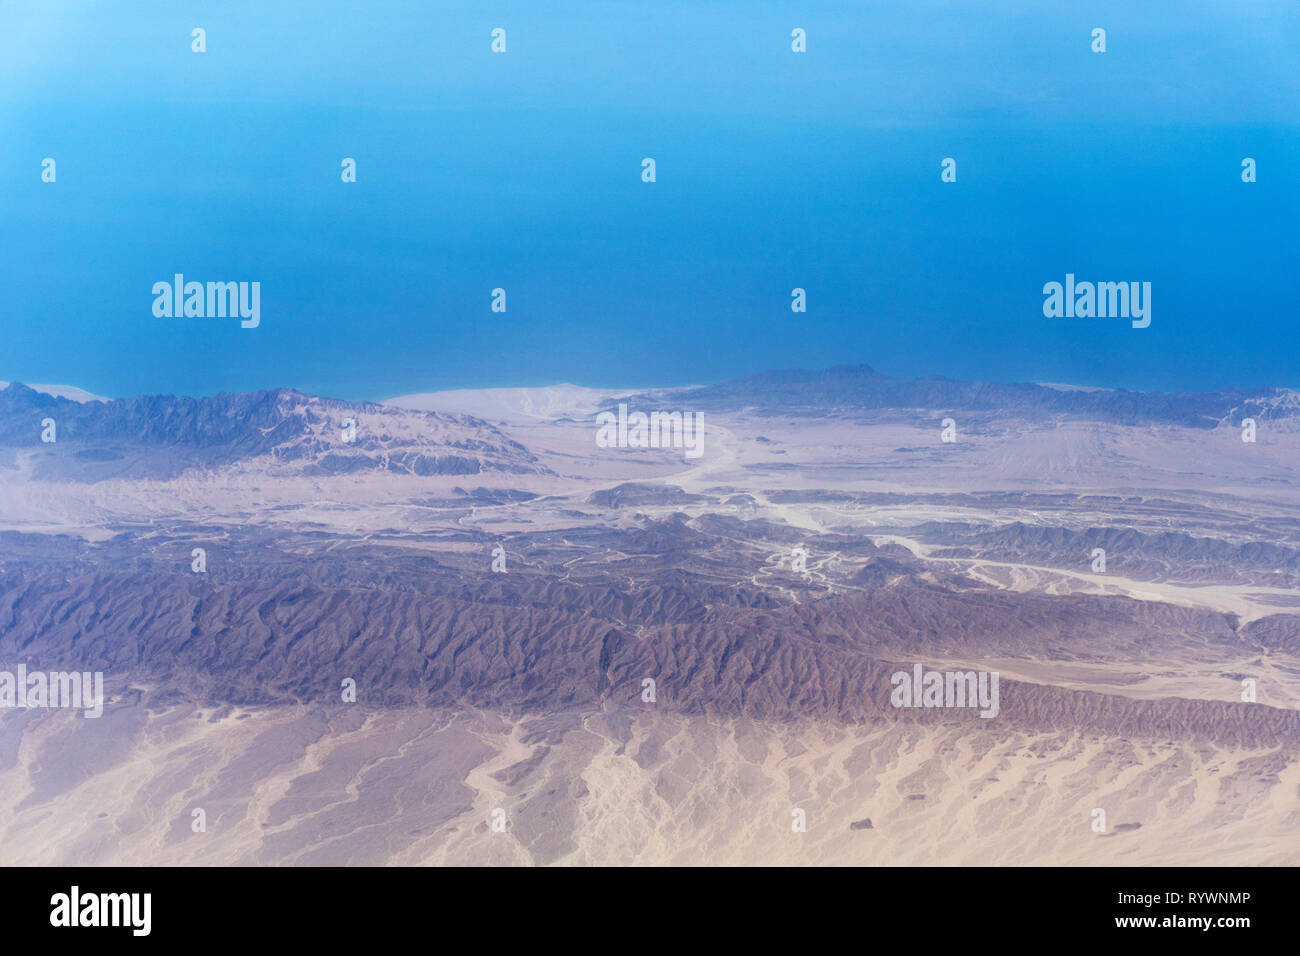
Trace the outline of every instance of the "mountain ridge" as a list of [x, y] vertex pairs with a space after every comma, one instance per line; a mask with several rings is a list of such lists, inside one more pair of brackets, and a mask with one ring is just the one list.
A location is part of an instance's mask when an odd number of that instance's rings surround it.
[[[318, 397], [287, 388], [195, 398], [183, 396], [144, 396], [84, 404], [14, 383], [0, 391], [0, 446], [41, 451], [34, 476], [95, 480], [105, 477], [172, 477], [191, 467], [219, 467], [258, 458], [311, 476], [379, 470], [416, 474], [475, 474], [485, 470], [533, 473], [546, 471], [526, 448], [481, 419], [454, 413], [411, 410]], [[46, 419], [53, 419], [55, 442], [45, 443], [41, 437]], [[60, 449], [72, 445], [72, 455], [59, 456]]]
[[[1162, 393], [1107, 389], [1063, 388], [1057, 385], [963, 381], [937, 376], [898, 378], [881, 374], [866, 364], [836, 366], [822, 370], [784, 369], [750, 375], [714, 385], [654, 393], [653, 399], [685, 402], [693, 409], [803, 415], [833, 410], [875, 413], [915, 409], [991, 413], [1035, 419], [1058, 417], [1080, 418], [1122, 425], [1168, 424], [1201, 429], [1240, 423], [1240, 418], [1300, 420], [1300, 393], [1288, 388], [1224, 389], [1211, 392]], [[652, 396], [641, 392], [621, 400], [643, 401]]]

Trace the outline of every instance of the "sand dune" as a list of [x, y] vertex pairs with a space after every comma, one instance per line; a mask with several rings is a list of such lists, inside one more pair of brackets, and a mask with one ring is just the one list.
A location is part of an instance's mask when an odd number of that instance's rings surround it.
[[[1072, 733], [1023, 734], [882, 721], [855, 726], [688, 718], [622, 709], [511, 720], [489, 713], [408, 709], [369, 713], [270, 707], [214, 715], [183, 708], [149, 715], [120, 710], [114, 733], [129, 731], [132, 747], [107, 755], [71, 779], [45, 769], [52, 749], [95, 745], [78, 737], [99, 730], [64, 714], [29, 721], [20, 736], [6, 719], [0, 797], [15, 810], [0, 824], [0, 861], [7, 865], [84, 863], [229, 864], [875, 865], [1300, 865], [1300, 760], [1293, 750], [1242, 751], [1165, 740], [1109, 739]], [[206, 810], [206, 832], [193, 832], [193, 810]], [[807, 832], [793, 832], [796, 808], [805, 813]], [[491, 814], [503, 810], [506, 830], [494, 833]], [[1093, 827], [1104, 810], [1104, 833]]]

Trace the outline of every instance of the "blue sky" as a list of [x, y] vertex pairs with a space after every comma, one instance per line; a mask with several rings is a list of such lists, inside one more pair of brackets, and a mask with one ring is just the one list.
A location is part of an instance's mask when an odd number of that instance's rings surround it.
[[[354, 4], [172, 3], [7, 5], [0, 14], [0, 379], [73, 384], [101, 394], [208, 393], [287, 385], [345, 398], [380, 398], [416, 390], [558, 383], [617, 387], [711, 382], [766, 369], [865, 362], [886, 373], [1184, 390], [1273, 384], [1298, 386], [1296, 225], [1300, 200], [1300, 6], [1292, 2], [1039, 4], [973, 3], [390, 3]], [[1151, 281], [1154, 321], [1142, 331], [1121, 320], [1044, 318], [1041, 287], [1069, 272], [1082, 279]], [[262, 325], [247, 331], [231, 320], [155, 318], [151, 286], [179, 271], [189, 279], [261, 281]], [[790, 289], [807, 288], [808, 313], [790, 313]], [[939, 161], [957, 158], [958, 183], [940, 183]], [[358, 183], [340, 182], [342, 157], [358, 159]], [[490, 30], [506, 28], [508, 53], [490, 53]], [[1259, 182], [1240, 182], [1242, 157], [1257, 159]], [[790, 29], [807, 30], [808, 53], [790, 52]], [[206, 29], [208, 53], [190, 52], [191, 28]], [[642, 157], [656, 158], [658, 182], [640, 182]], [[42, 158], [57, 159], [57, 183], [40, 182]], [[1090, 52], [1090, 31], [1107, 29], [1107, 53]], [[492, 288], [507, 289], [508, 312], [490, 311]]]

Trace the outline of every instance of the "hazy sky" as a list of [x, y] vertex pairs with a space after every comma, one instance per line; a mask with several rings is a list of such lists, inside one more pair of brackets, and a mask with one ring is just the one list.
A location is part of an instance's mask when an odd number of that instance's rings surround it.
[[[1197, 3], [615, 3], [221, 3], [174, 2], [5, 4], [0, 19], [0, 378], [76, 385], [101, 394], [206, 393], [287, 385], [350, 399], [446, 388], [571, 383], [617, 387], [708, 382], [773, 368], [865, 362], [888, 374], [1064, 382], [1173, 390], [1299, 383], [1300, 5], [1292, 1]], [[1070, 272], [1082, 279], [1152, 282], [1152, 326], [1137, 331], [1126, 320], [1044, 318], [1042, 286]], [[243, 330], [237, 319], [155, 318], [151, 287], [179, 272], [193, 280], [261, 282], [261, 326]], [[808, 312], [790, 312], [791, 288], [807, 289]], [[942, 158], [957, 159], [958, 182], [940, 183]], [[357, 159], [358, 182], [340, 182], [342, 158]], [[1257, 160], [1258, 183], [1241, 182], [1241, 158]], [[507, 53], [490, 52], [492, 28], [507, 30]], [[506, 288], [508, 312], [490, 311], [492, 288]], [[656, 159], [657, 183], [641, 182], [641, 158]], [[792, 28], [807, 30], [807, 53], [790, 51]], [[206, 29], [207, 53], [191, 53], [192, 28]], [[1091, 52], [1092, 28], [1106, 28], [1107, 53]], [[41, 182], [43, 158], [57, 160], [57, 182]]]

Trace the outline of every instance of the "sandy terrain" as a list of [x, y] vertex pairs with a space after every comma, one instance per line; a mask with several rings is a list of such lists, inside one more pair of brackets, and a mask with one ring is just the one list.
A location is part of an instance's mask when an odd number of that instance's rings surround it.
[[[934, 728], [903, 722], [847, 727], [682, 718], [643, 711], [556, 715], [515, 721], [479, 712], [391, 711], [368, 715], [276, 707], [215, 716], [186, 710], [130, 719], [134, 745], [72, 779], [51, 779], [42, 762], [72, 731], [64, 714], [31, 728], [0, 778], [0, 799], [15, 809], [0, 827], [2, 863], [298, 864], [1009, 865], [1300, 864], [1300, 762], [1294, 752], [1229, 752], [1204, 744], [1103, 739], [1070, 733], [1033, 735]], [[194, 809], [206, 810], [206, 832], [192, 831]], [[807, 832], [793, 832], [794, 809], [804, 810]], [[497, 808], [506, 812], [504, 833], [489, 825]], [[1105, 833], [1093, 830], [1097, 809], [1105, 811]]]
[[[37, 480], [41, 449], [17, 448], [0, 475], [0, 619], [7, 655], [96, 653], [144, 691], [122, 691], [98, 722], [63, 712], [0, 711], [0, 863], [311, 864], [1300, 864], [1300, 746], [1290, 723], [1300, 708], [1300, 431], [1274, 430], [1245, 446], [1234, 428], [960, 421], [957, 443], [940, 442], [938, 415], [909, 422], [706, 414], [704, 454], [595, 447], [590, 412], [617, 393], [566, 387], [407, 397], [394, 403], [492, 416], [492, 454], [517, 441], [526, 469], [422, 475], [386, 470], [317, 475], [267, 455], [167, 479]], [[1016, 721], [925, 722], [857, 705], [879, 687], [852, 685], [880, 661], [997, 672], [1024, 687]], [[313, 689], [338, 687], [329, 663], [346, 658], [403, 703], [341, 706]], [[690, 698], [643, 705], [619, 689], [649, 672]], [[422, 422], [393, 410], [394, 441], [419, 444]], [[473, 424], [439, 422], [449, 447], [473, 446]], [[1108, 571], [1089, 569], [1093, 538], [1108, 541]], [[188, 574], [193, 544], [210, 551], [206, 578]], [[489, 572], [490, 551], [499, 544], [509, 553], [509, 575]], [[327, 443], [342, 408], [304, 439]], [[1256, 681], [1257, 701], [1240, 704], [1242, 680]], [[793, 571], [794, 546], [807, 549], [807, 569]], [[207, 814], [203, 833], [190, 828], [195, 808]], [[807, 832], [791, 831], [794, 810], [803, 810]]]

